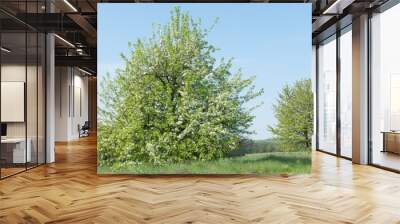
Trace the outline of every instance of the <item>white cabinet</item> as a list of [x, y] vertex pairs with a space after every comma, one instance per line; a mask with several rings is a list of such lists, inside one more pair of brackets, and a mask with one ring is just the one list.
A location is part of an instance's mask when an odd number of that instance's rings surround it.
[[32, 152], [31, 154], [32, 143], [31, 139], [28, 138], [26, 142], [27, 143], [26, 152], [25, 149], [25, 138], [9, 138], [7, 139], [3, 139], [1, 140], [1, 144], [6, 144], [10, 146], [8, 147], [12, 147], [12, 158], [13, 158], [12, 162], [15, 163], [20, 163], [31, 162], [32, 160]]

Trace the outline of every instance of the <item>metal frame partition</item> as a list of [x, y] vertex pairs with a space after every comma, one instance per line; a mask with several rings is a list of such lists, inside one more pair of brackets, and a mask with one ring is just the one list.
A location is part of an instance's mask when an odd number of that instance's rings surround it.
[[[25, 79], [24, 84], [24, 137], [25, 141], [24, 145], [25, 149], [24, 155], [25, 159], [24, 168], [16, 172], [12, 172], [5, 175], [5, 161], [3, 165], [2, 148], [5, 147], [0, 144], [0, 180], [7, 178], [26, 171], [44, 164], [47, 162], [46, 154], [47, 143], [46, 120], [47, 116], [46, 112], [47, 80], [47, 33], [43, 32], [32, 27], [26, 23], [14, 17], [5, 10], [1, 8], [1, 12], [13, 19], [24, 28], [14, 31], [9, 31], [2, 28], [2, 23], [0, 23], [0, 46], [6, 45], [3, 41], [4, 35], [10, 35], [15, 34], [24, 35], [24, 43], [23, 50], [25, 55], [24, 62], [21, 66], [24, 66]], [[28, 162], [28, 121], [33, 117], [29, 124], [35, 135], [30, 136], [32, 143], [35, 142], [36, 158], [31, 155], [32, 162]], [[28, 11], [28, 2], [31, 4], [36, 4], [36, 12], [39, 13], [39, 3], [46, 3], [46, 0], [25, 0], [20, 4], [24, 4], [25, 18], [26, 19]], [[6, 62], [2, 51], [0, 54], [0, 83], [3, 76], [2, 72]], [[33, 103], [36, 108], [33, 108], [33, 112], [37, 114], [28, 114], [28, 97], [30, 97], [34, 100]], [[30, 72], [29, 76], [34, 79], [34, 82], [28, 83], [28, 72]], [[33, 88], [32, 93], [28, 93], [28, 84]], [[28, 57], [32, 53], [36, 58], [32, 60]], [[30, 65], [35, 68], [28, 71], [28, 65]], [[33, 37], [33, 41], [28, 41], [29, 35]], [[39, 86], [39, 76], [41, 79], [41, 86]], [[0, 84], [0, 103], [1, 101], [1, 86]], [[39, 107], [41, 107], [42, 113], [40, 113]], [[41, 67], [41, 71], [39, 71], [39, 67]], [[0, 110], [4, 108], [0, 106]], [[0, 114], [0, 122], [1, 120], [1, 112]], [[40, 126], [42, 130], [38, 130]], [[41, 101], [41, 106], [38, 102]], [[45, 10], [47, 11], [47, 6]]]
[[[1, 143], [0, 146], [0, 181], [2, 178], [2, 169], [1, 164], [2, 152]], [[0, 85], [1, 83], [2, 71], [2, 63], [1, 65], [2, 59], [2, 53], [0, 49]], [[2, 23], [0, 23], [0, 47], [2, 47], [2, 31], [1, 33], [2, 27]], [[0, 112], [1, 110], [1, 96], [2, 98], [1, 91], [1, 85], [0, 86]], [[1, 115], [1, 111], [0, 114], [0, 125], [1, 123], [1, 118], [2, 120]]]
[[341, 96], [340, 92], [341, 88], [340, 89], [341, 80], [341, 76], [340, 55], [340, 44], [341, 40], [340, 39], [341, 33], [339, 29], [336, 32], [336, 154], [341, 157], [341, 107], [340, 109], [341, 103]]

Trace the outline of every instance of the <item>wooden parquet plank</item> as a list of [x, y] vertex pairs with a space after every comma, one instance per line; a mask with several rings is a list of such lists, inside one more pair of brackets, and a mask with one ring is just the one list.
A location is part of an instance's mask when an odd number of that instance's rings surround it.
[[75, 142], [56, 144], [56, 163], [40, 167], [4, 180], [0, 181], [0, 223], [174, 223], [375, 223], [400, 223], [400, 175], [367, 166], [354, 165], [348, 161], [317, 152], [313, 152], [313, 165], [311, 174], [286, 177], [280, 176], [256, 176], [252, 175], [234, 176], [145, 176], [124, 175], [118, 176], [99, 176], [96, 172], [96, 137], [88, 137]]

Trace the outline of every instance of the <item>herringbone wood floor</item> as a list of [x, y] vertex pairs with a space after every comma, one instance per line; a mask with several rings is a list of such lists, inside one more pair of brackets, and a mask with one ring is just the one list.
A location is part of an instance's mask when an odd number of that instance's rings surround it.
[[400, 175], [381, 170], [373, 167], [353, 165], [348, 161], [317, 152], [313, 154], [313, 170], [311, 175], [283, 177], [277, 176], [262, 177], [252, 176], [147, 176], [97, 176], [96, 171], [96, 140], [92, 137], [80, 141], [57, 145], [57, 163], [40, 167], [10, 178], [0, 181], [0, 223], [211, 223], [380, 223], [400, 223]]

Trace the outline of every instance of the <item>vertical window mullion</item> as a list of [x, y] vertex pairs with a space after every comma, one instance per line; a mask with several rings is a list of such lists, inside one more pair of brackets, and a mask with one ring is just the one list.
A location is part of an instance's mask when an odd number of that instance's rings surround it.
[[316, 89], [315, 93], [316, 97], [316, 104], [315, 108], [316, 112], [315, 112], [316, 132], [316, 149], [319, 150], [319, 93], [320, 95], [319, 88], [319, 44], [317, 44], [316, 47], [316, 69], [315, 75], [316, 73], [316, 85], [315, 89]]
[[367, 108], [368, 108], [367, 113], [368, 125], [367, 123], [368, 140], [367, 138], [368, 143], [367, 148], [368, 146], [368, 154], [367, 159], [368, 164], [372, 164], [373, 160], [372, 129], [372, 85], [371, 81], [372, 77], [372, 66], [371, 62], [372, 52], [372, 31], [371, 27], [372, 13], [370, 10], [368, 13], [368, 23], [367, 28], [368, 26], [367, 35], [367, 45], [368, 49], [367, 58], [367, 67], [368, 65], [367, 74], [367, 83], [368, 87], [367, 92], [367, 100], [368, 104]]
[[[36, 79], [36, 166], [40, 165], [39, 164], [39, 68], [39, 33], [37, 30], [36, 35]], [[39, 1], [37, 0], [36, 3], [36, 12], [38, 15], [39, 11]]]
[[[24, 106], [24, 110], [25, 130], [25, 170], [27, 170], [27, 158], [28, 160], [27, 151], [28, 147], [27, 136], [27, 125], [28, 121], [27, 116], [27, 84], [28, 78], [27, 80], [28, 66], [28, 27], [26, 23], [25, 24], [25, 86], [24, 91], [25, 91], [24, 95], [25, 95]], [[27, 7], [28, 1], [26, 0], [25, 3], [25, 21], [27, 21]]]
[[341, 119], [340, 114], [341, 110], [340, 105], [340, 90], [341, 79], [340, 52], [340, 37], [341, 33], [340, 30], [337, 30], [336, 35], [336, 152], [337, 156], [341, 156]]
[[[1, 109], [2, 111], [1, 102], [1, 88], [2, 74], [1, 69], [2, 71], [2, 53], [0, 50], [0, 124], [2, 124], [1, 119]], [[0, 23], [0, 48], [2, 45], [2, 36], [1, 27], [2, 29], [1, 24], [3, 23]], [[2, 179], [2, 165], [0, 161], [0, 179]], [[2, 158], [1, 155], [2, 148], [2, 144], [0, 144], [0, 158]]]

